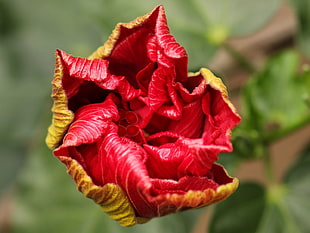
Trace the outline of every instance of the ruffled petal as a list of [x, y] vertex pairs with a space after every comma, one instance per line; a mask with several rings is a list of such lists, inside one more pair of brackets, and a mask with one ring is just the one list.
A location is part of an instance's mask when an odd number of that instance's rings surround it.
[[[119, 137], [117, 126], [113, 123], [111, 123], [105, 133], [95, 144], [86, 144], [80, 145], [80, 140], [70, 141], [70, 145], [66, 142], [54, 151], [55, 156], [72, 158], [80, 164], [85, 172], [92, 178], [92, 182], [99, 186], [103, 186], [110, 183], [116, 184], [122, 188], [128, 197], [135, 209], [135, 210], [139, 212], [139, 206], [143, 206], [143, 209], [148, 209], [148, 203], [137, 194], [139, 190], [143, 190], [148, 189], [151, 185], [145, 163], [147, 156], [146, 152], [136, 143], [124, 137]], [[93, 131], [90, 127], [84, 129], [88, 130]], [[89, 133], [84, 133], [84, 135], [89, 135]], [[137, 216], [144, 217], [143, 215], [139, 215]]]
[[84, 81], [89, 81], [93, 82], [97, 85], [103, 89], [108, 90], [117, 90], [120, 94], [124, 100], [128, 101], [140, 95], [141, 91], [134, 88], [124, 76], [118, 76], [111, 74], [108, 70], [109, 64], [109, 60], [97, 59], [89, 59], [74, 57], [60, 50], [58, 50], [65, 66], [70, 76]]
[[188, 103], [195, 101], [195, 100], [200, 98], [204, 95], [207, 86], [206, 81], [201, 75], [198, 75], [190, 74], [188, 78], [188, 79], [181, 83], [182, 82], [178, 82], [174, 85], [183, 102]]
[[155, 110], [156, 110], [165, 103], [170, 100], [169, 95], [167, 88], [168, 83], [171, 83], [172, 79], [171, 75], [173, 75], [166, 69], [157, 69], [153, 74], [150, 82], [148, 88], [148, 104], [150, 109], [154, 111]]
[[63, 61], [65, 65], [68, 70], [70, 76], [77, 77], [83, 80], [99, 82], [109, 81], [108, 64], [108, 60], [96, 59], [91, 60], [87, 59], [78, 57], [74, 57], [68, 54], [61, 50], [57, 50], [57, 52], [63, 60]]
[[179, 166], [187, 156], [190, 156], [190, 152], [188, 147], [176, 139], [179, 139], [170, 134], [161, 133], [157, 136], [147, 142], [151, 143], [156, 145], [144, 145], [144, 149], [146, 150], [149, 155], [146, 164], [150, 177], [154, 177], [162, 179], [169, 179], [176, 180], [183, 176], [179, 173]]
[[[141, 30], [146, 32], [150, 32], [154, 26], [158, 12], [157, 8], [152, 11], [152, 12], [145, 15], [137, 18], [131, 22], [127, 23], [118, 23], [110, 36], [103, 46], [99, 47], [89, 58], [90, 59], [100, 58], [101, 59], [106, 59], [107, 57], [111, 57], [114, 50], [116, 48], [120, 45], [122, 48], [122, 44], [125, 40], [125, 51], [127, 48], [129, 52], [132, 45], [132, 43], [128, 48], [128, 44], [126, 42], [127, 38], [132, 34], [138, 33], [142, 33], [146, 38], [147, 33], [138, 32]], [[138, 48], [142, 48], [141, 53], [135, 53], [133, 58], [129, 56], [127, 58], [126, 52], [120, 53], [122, 59], [118, 59], [117, 53], [115, 60], [122, 60], [125, 56], [125, 61], [129, 61], [127, 59], [134, 61], [134, 58], [139, 58], [138, 62], [139, 61], [146, 57], [144, 56], [140, 59], [141, 54], [146, 52], [141, 44], [141, 39], [140, 42], [137, 35], [131, 40], [135, 39], [136, 46]], [[131, 63], [136, 63], [134, 62], [128, 62]], [[142, 61], [143, 63], [146, 61]]]
[[218, 158], [218, 154], [223, 148], [206, 146], [202, 144], [202, 140], [198, 139], [185, 139], [170, 132], [161, 132], [163, 133], [158, 133], [147, 138], [149, 145], [144, 145], [144, 149], [148, 152], [149, 156], [146, 163], [150, 176], [165, 179], [167, 178], [176, 180], [188, 175], [195, 176], [203, 176], [209, 172], [213, 164]]
[[182, 115], [180, 119], [171, 122], [168, 127], [167, 126], [168, 131], [174, 132], [186, 138], [197, 138], [201, 137], [203, 128], [200, 126], [202, 126], [204, 122], [205, 116], [202, 110], [202, 102], [199, 98], [198, 100], [192, 102], [184, 106], [182, 110]]
[[175, 77], [176, 74], [173, 68], [167, 68], [159, 67], [153, 74], [148, 89], [148, 104], [150, 109], [158, 114], [174, 120], [181, 118], [183, 104], [182, 103], [175, 88], [174, 89]]
[[183, 80], [187, 78], [187, 60], [188, 62], [187, 54], [184, 48], [177, 43], [174, 37], [171, 35], [168, 27], [164, 9], [163, 6], [158, 6], [154, 12], [157, 10], [159, 11], [157, 18], [155, 29], [155, 35], [149, 39], [148, 46], [148, 50], [149, 56], [152, 61], [157, 62], [163, 66], [168, 68], [173, 66], [176, 67], [176, 73], [177, 80]]

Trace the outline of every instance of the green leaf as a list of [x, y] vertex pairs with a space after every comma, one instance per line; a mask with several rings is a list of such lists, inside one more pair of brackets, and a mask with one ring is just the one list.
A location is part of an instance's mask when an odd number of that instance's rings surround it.
[[0, 103], [1, 114], [0, 125], [0, 157], [1, 161], [0, 166], [0, 194], [15, 181], [16, 176], [20, 171], [26, 159], [28, 150], [33, 144], [33, 140], [40, 125], [39, 123], [42, 116], [42, 106], [46, 103], [47, 89], [42, 87], [41, 82], [36, 82], [32, 83], [22, 79], [18, 82], [13, 79], [9, 80], [9, 69], [6, 65], [7, 63], [3, 60], [1, 58], [4, 58], [0, 52], [0, 58], [4, 63], [0, 62], [0, 99], [2, 100]]
[[215, 163], [218, 163], [225, 167], [225, 169], [228, 173], [230, 175], [233, 177], [242, 161], [242, 159], [234, 152], [230, 152], [232, 153], [221, 153], [217, 162]]
[[226, 200], [218, 204], [217, 205], [213, 217], [212, 216], [209, 232], [216, 233], [244, 232], [249, 233], [255, 233], [258, 226], [261, 218], [263, 214], [264, 206], [264, 200], [265, 192], [263, 188], [259, 185], [255, 183], [241, 183], [237, 191], [230, 197]]
[[309, 15], [310, 9], [310, 2], [307, 0], [290, 0], [290, 1], [292, 5], [295, 10], [298, 22], [297, 42], [300, 48], [301, 52], [310, 57], [310, 13]]
[[1, 163], [0, 164], [0, 197], [6, 188], [14, 182], [18, 173], [22, 167], [24, 163], [25, 157], [24, 155], [25, 149], [20, 146], [15, 144], [11, 145], [6, 143], [1, 143], [0, 146]]
[[178, 42], [183, 46], [184, 46], [187, 52], [188, 56], [189, 71], [194, 72], [195, 72], [201, 69], [199, 68], [205, 67], [207, 62], [211, 60], [217, 50], [218, 49], [214, 46], [210, 45], [206, 40], [206, 39], [205, 35], [198, 31], [191, 31], [176, 28], [171, 30], [173, 33]]
[[310, 224], [309, 220], [310, 216], [310, 204], [309, 200], [310, 192], [310, 169], [309, 171], [310, 163], [310, 146], [307, 147], [295, 163], [287, 173], [284, 179], [283, 184], [271, 187], [268, 191], [268, 195], [267, 204], [258, 233], [278, 233], [276, 232], [283, 233], [305, 233], [310, 232]]
[[208, 26], [208, 32], [212, 34], [212, 33], [220, 28], [227, 31], [227, 37], [244, 36], [254, 32], [261, 28], [265, 24], [266, 24], [279, 8], [281, 0], [263, 0], [259, 1], [239, 0], [233, 0], [235, 1], [227, 0], [194, 0], [194, 1], [198, 7], [199, 12], [203, 17]]
[[260, 233], [292, 233], [292, 232], [296, 233], [299, 231], [296, 231], [295, 226], [293, 227], [288, 227], [289, 223], [281, 211], [281, 210], [276, 204], [272, 203], [268, 205], [267, 205], [265, 209], [263, 218], [261, 220], [259, 227], [255, 232]]
[[263, 139], [259, 133], [255, 128], [255, 127], [247, 122], [247, 118], [243, 116], [242, 119], [243, 119], [241, 123], [234, 131], [232, 135], [232, 140], [234, 151], [233, 153], [241, 159], [260, 158], [266, 155], [266, 148]]
[[13, 33], [17, 26], [17, 24], [13, 14], [11, 6], [7, 3], [3, 1], [1, 1], [0, 4], [0, 36], [6, 36], [12, 33]]
[[306, 233], [310, 232], [310, 204], [309, 200], [310, 192], [310, 169], [310, 145], [302, 154], [295, 164], [287, 173], [282, 184], [273, 185], [265, 189], [257, 184], [249, 183], [242, 183], [237, 191], [227, 200], [217, 205], [210, 226], [210, 232], [215, 233], [245, 232], [250, 233]]
[[300, 232], [310, 232], [310, 224], [309, 220], [310, 216], [310, 204], [309, 200], [310, 194], [310, 169], [309, 171], [310, 165], [310, 144], [305, 150], [304, 150], [299, 158], [289, 171], [287, 173], [285, 177], [284, 181], [287, 186], [288, 192], [284, 200], [289, 208], [289, 212], [292, 218], [300, 228]]
[[310, 121], [309, 100], [310, 86], [309, 84], [310, 76], [308, 71], [298, 75], [297, 71], [300, 61], [297, 53], [293, 51], [286, 51], [270, 59], [265, 68], [260, 72], [252, 77], [244, 89], [244, 107], [245, 111], [243, 117], [243, 121], [244, 133], [248, 128], [259, 138], [265, 143], [269, 143], [273, 140], [280, 138], [306, 124]]

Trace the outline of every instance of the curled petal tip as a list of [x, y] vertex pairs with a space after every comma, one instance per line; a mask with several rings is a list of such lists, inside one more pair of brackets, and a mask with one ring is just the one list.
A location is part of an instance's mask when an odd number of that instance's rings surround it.
[[236, 124], [237, 123], [239, 123], [241, 119], [235, 107], [231, 102], [229, 99], [227, 89], [226, 87], [220, 78], [216, 77], [209, 69], [203, 68], [200, 71], [201, 74], [205, 79], [209, 85], [221, 92], [222, 96], [225, 101], [229, 106], [233, 112], [237, 120]]

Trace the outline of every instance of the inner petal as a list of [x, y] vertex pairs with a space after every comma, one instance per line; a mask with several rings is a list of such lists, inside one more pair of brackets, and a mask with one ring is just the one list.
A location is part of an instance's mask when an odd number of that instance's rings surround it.
[[183, 145], [177, 141], [173, 142], [173, 140], [177, 140], [172, 137], [164, 136], [166, 140], [171, 140], [172, 142], [166, 141], [165, 140], [165, 144], [158, 146], [149, 145], [145, 144], [144, 147], [145, 151], [149, 154], [146, 164], [148, 169], [150, 177], [155, 178], [162, 179], [166, 179], [177, 180], [180, 178], [178, 170], [179, 170], [179, 167], [186, 156], [190, 156], [188, 148], [186, 145]]
[[139, 123], [139, 116], [133, 111], [127, 110], [120, 108], [119, 110], [120, 116], [119, 120], [116, 123], [118, 127], [118, 135], [121, 137], [126, 137], [139, 144], [144, 143], [146, 140], [144, 135], [144, 131], [140, 128]]
[[135, 31], [130, 33], [130, 34], [125, 32], [129, 29], [121, 28], [123, 35], [116, 44], [110, 56], [107, 58], [110, 62], [109, 68], [112, 74], [122, 76], [126, 76], [130, 84], [136, 88], [138, 87], [135, 77], [138, 71], [147, 65], [150, 61], [147, 55], [147, 50], [145, 45], [148, 37], [149, 31], [147, 28], [139, 28]]
[[172, 120], [168, 126], [168, 130], [174, 132], [187, 138], [197, 138], [201, 137], [205, 116], [202, 110], [202, 104], [200, 99], [188, 104], [183, 107], [182, 116], [179, 120]]
[[165, 179], [153, 179], [151, 180], [153, 185], [151, 191], [151, 195], [155, 196], [168, 193], [171, 194], [173, 193], [184, 194], [190, 190], [197, 191], [197, 190], [202, 191], [206, 189], [211, 189], [216, 190], [216, 188], [220, 185], [213, 181], [213, 180], [206, 177], [189, 176], [185, 176], [183, 177], [177, 181]]
[[[80, 107], [85, 105], [88, 104], [94, 103], [98, 103], [102, 102], [106, 98], [110, 91], [102, 89], [93, 82], [87, 81], [82, 81], [74, 94], [71, 94], [68, 98], [68, 105], [70, 110], [75, 111]], [[74, 78], [69, 77], [71, 78], [65, 79], [64, 78], [64, 82], [71, 82], [69, 81], [71, 80], [77, 80]], [[67, 87], [66, 89], [66, 84], [64, 83], [64, 87], [67, 94], [67, 88], [69, 92], [70, 91]]]

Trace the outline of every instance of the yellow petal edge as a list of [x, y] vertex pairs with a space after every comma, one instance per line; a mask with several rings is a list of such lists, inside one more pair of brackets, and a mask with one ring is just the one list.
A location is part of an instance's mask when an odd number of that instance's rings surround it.
[[128, 199], [126, 195], [121, 188], [121, 187], [115, 184], [109, 183], [101, 187], [94, 184], [91, 178], [87, 174], [81, 165], [75, 160], [69, 157], [60, 156], [58, 157], [67, 167], [67, 172], [73, 179], [76, 182], [78, 190], [84, 194], [87, 197], [91, 199], [99, 205], [103, 211], [107, 213], [110, 218], [117, 221], [122, 226], [130, 226], [134, 225], [138, 223], [142, 223], [147, 221], [147, 219], [139, 218], [136, 217], [135, 212]]
[[[219, 186], [216, 190], [212, 189], [206, 189], [201, 191], [199, 190], [189, 190], [185, 195], [179, 194], [168, 194], [160, 196], [154, 199], [157, 201], [162, 201], [172, 206], [177, 207], [175, 212], [180, 212], [187, 209], [192, 208], [199, 208], [207, 206], [224, 200], [230, 196], [231, 194], [235, 192], [239, 185], [239, 181], [237, 178], [233, 178], [232, 182], [224, 185]], [[224, 170], [228, 177], [228, 175], [225, 169]], [[162, 210], [157, 210], [160, 211]]]
[[[100, 206], [103, 211], [112, 219], [117, 221], [122, 226], [126, 227], [144, 223], [151, 219], [136, 216], [136, 214], [127, 196], [119, 185], [111, 183], [106, 184], [103, 186], [98, 186], [94, 184], [91, 178], [87, 174], [81, 165], [75, 160], [69, 157], [63, 156], [58, 157], [67, 167], [67, 171], [68, 173], [76, 183], [79, 191], [83, 193], [86, 197], [91, 199]], [[178, 207], [175, 212], [180, 212], [189, 208], [199, 208], [222, 201], [228, 197], [237, 189], [239, 182], [237, 178], [233, 178], [233, 182], [219, 186], [216, 190], [210, 189], [199, 191], [190, 190], [185, 194], [170, 194], [160, 195], [152, 200], [158, 203], [167, 203], [157, 207], [164, 209], [173, 206]], [[228, 177], [228, 175], [225, 169], [224, 170]]]
[[48, 133], [46, 139], [46, 143], [49, 148], [52, 149], [58, 146], [59, 143], [62, 139], [64, 134], [73, 120], [74, 118], [74, 113], [68, 109], [68, 102], [67, 97], [65, 91], [62, 86], [63, 72], [64, 70], [61, 62], [61, 58], [56, 54], [56, 64], [55, 69], [54, 78], [52, 82], [52, 97], [54, 101], [52, 109], [53, 114], [52, 123], [48, 129]]
[[[108, 56], [109, 56], [116, 42], [120, 35], [121, 29], [123, 27], [129, 29], [131, 29], [139, 26], [143, 24], [153, 13], [153, 12], [157, 10], [157, 8], [156, 7], [153, 11], [143, 16], [141, 16], [132, 21], [128, 23], [118, 23], [115, 28], [112, 32], [105, 44], [97, 49], [89, 58], [90, 59], [103, 59]], [[159, 11], [164, 12], [164, 8], [160, 5], [159, 10]]]
[[234, 114], [238, 117], [240, 117], [235, 107], [231, 102], [229, 99], [227, 89], [226, 87], [220, 78], [216, 77], [209, 69], [205, 68], [201, 68], [200, 71], [194, 74], [190, 74], [190, 76], [196, 76], [199, 74], [201, 74], [205, 79], [207, 84], [211, 86], [213, 88], [221, 92], [221, 96], [222, 95], [224, 100], [228, 105]]

